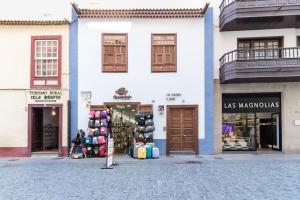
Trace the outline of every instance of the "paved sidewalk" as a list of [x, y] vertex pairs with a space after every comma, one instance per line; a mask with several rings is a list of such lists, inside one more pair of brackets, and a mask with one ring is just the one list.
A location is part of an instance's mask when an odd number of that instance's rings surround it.
[[257, 155], [253, 154], [223, 154], [211, 156], [178, 156], [164, 157], [154, 160], [138, 160], [125, 156], [118, 156], [114, 159], [119, 163], [113, 170], [102, 170], [106, 159], [88, 159], [74, 160], [66, 158], [60, 159], [52, 156], [48, 157], [21, 158], [0, 158], [0, 199], [24, 199], [28, 200], [35, 199], [86, 199], [90, 200], [97, 199], [159, 199], [168, 199], [227, 200], [261, 200], [265, 199], [280, 200], [300, 200], [300, 155], [270, 154]]

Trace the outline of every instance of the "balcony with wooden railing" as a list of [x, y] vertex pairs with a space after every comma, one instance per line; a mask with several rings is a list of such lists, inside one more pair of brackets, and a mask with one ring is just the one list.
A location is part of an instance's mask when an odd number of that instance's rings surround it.
[[273, 49], [247, 49], [235, 50], [227, 53], [222, 56], [220, 60], [220, 83], [239, 83], [262, 82], [291, 82], [300, 81], [300, 48], [275, 48]]
[[221, 31], [249, 30], [270, 29], [281, 28], [300, 28], [300, 0], [223, 0], [220, 6], [220, 14], [219, 18], [220, 28]]

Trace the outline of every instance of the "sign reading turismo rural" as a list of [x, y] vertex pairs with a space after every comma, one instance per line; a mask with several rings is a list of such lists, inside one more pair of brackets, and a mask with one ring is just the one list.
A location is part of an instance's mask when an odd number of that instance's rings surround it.
[[114, 141], [112, 138], [108, 140], [108, 144], [107, 155], [107, 166], [106, 166], [107, 168], [111, 166], [112, 166], [113, 162], [113, 157]]
[[260, 112], [280, 112], [281, 107], [280, 104], [280, 97], [270, 96], [271, 97], [266, 96], [248, 97], [244, 96], [236, 97], [229, 97], [223, 96], [223, 100], [222, 105], [223, 109], [223, 113], [246, 113], [253, 112], [251, 113]]
[[29, 101], [37, 103], [56, 103], [62, 100], [62, 91], [60, 90], [31, 90], [33, 91], [29, 91], [29, 96], [28, 94]]
[[128, 90], [124, 87], [123, 87], [119, 88], [119, 89], [115, 91], [115, 95], [113, 97], [114, 99], [121, 100], [128, 100], [132, 98], [132, 96], [130, 95], [128, 95]]

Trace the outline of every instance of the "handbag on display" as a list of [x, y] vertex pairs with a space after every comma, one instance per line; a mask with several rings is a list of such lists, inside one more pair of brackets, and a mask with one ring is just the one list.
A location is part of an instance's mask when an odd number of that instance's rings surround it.
[[152, 119], [148, 119], [146, 120], [145, 121], [145, 126], [153, 126], [154, 124], [154, 123]]
[[102, 112], [98, 111], [95, 113], [95, 118], [98, 119], [100, 118], [101, 113]]
[[100, 115], [101, 115], [101, 119], [107, 119], [108, 114], [107, 111], [102, 111]]
[[92, 140], [91, 137], [87, 136], [86, 138], [85, 136], [85, 143], [88, 145], [92, 144]]
[[100, 130], [100, 135], [102, 136], [106, 136], [107, 134], [107, 128], [105, 127], [101, 127]]
[[136, 119], [136, 121], [137, 125], [141, 126], [145, 126], [145, 120], [143, 118], [140, 118]]
[[99, 154], [99, 146], [94, 146], [93, 150], [94, 156], [98, 156]]
[[153, 126], [148, 126], [147, 125], [146, 130], [147, 133], [155, 131], [155, 127]]

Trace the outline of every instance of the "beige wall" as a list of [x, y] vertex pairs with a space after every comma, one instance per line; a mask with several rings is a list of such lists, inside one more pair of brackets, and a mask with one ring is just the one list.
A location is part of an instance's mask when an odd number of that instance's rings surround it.
[[[282, 128], [282, 148], [283, 152], [288, 153], [300, 153], [300, 126], [295, 126], [295, 120], [300, 120], [300, 94], [299, 90], [300, 86], [300, 83], [258, 83], [236, 84], [225, 84], [219, 85], [219, 81], [215, 81], [215, 98], [216, 111], [215, 128], [215, 145], [216, 153], [220, 153], [222, 151], [220, 146], [222, 138], [221, 128], [222, 122], [222, 118], [220, 114], [222, 106], [222, 98], [221, 93], [253, 93], [276, 92], [281, 92], [282, 110], [282, 122], [281, 120]], [[220, 90], [218, 89], [220, 86]]]
[[31, 41], [31, 36], [62, 35], [62, 87], [61, 89], [63, 93], [62, 101], [57, 104], [63, 104], [63, 126], [62, 128], [63, 138], [62, 142], [63, 146], [67, 146], [67, 130], [68, 132], [67, 103], [69, 96], [69, 25], [49, 26], [30, 26], [32, 25], [25, 26], [21, 25], [13, 26], [2, 26], [0, 28], [0, 53], [1, 57], [0, 78], [0, 131], [0, 147], [27, 147], [28, 133], [28, 104], [37, 104], [33, 102], [30, 102], [28, 96], [30, 88], [30, 75]]

